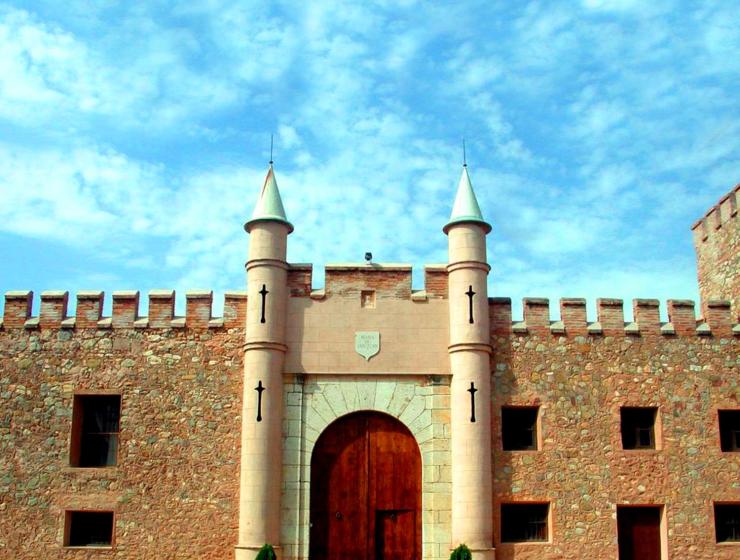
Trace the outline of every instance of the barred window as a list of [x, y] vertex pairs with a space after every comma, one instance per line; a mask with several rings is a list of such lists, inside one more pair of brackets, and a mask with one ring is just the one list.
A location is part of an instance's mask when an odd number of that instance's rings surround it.
[[510, 503], [501, 505], [501, 542], [540, 542], [548, 540], [548, 521], [549, 503]]
[[117, 464], [117, 455], [119, 434], [121, 395], [76, 395], [74, 399], [73, 416], [73, 423], [70, 460], [71, 466], [78, 467], [102, 467], [113, 466]]
[[719, 543], [726, 542], [740, 542], [740, 503], [735, 503], [731, 504], [714, 504], [716, 541]]

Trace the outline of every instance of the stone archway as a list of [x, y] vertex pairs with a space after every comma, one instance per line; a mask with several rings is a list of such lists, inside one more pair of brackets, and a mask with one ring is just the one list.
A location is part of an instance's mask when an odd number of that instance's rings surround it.
[[362, 411], [343, 416], [329, 425], [316, 442], [311, 461], [310, 560], [343, 560], [347, 558], [362, 560], [379, 560], [390, 559], [417, 560], [421, 558], [422, 547], [421, 490], [422, 479], [420, 450], [413, 435], [400, 421], [386, 414], [369, 411]]

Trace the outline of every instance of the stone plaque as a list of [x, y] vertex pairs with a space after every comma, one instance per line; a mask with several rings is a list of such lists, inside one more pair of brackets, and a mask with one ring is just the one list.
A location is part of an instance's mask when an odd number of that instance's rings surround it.
[[355, 332], [355, 350], [368, 361], [374, 356], [379, 353], [380, 347], [380, 332]]

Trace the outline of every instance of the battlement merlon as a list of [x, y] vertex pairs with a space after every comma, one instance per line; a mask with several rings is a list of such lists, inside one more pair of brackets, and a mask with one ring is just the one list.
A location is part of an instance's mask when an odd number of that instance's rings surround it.
[[320, 299], [332, 294], [346, 296], [366, 290], [374, 290], [379, 298], [410, 298], [415, 301], [425, 301], [429, 299], [446, 299], [448, 295], [448, 273], [446, 264], [433, 264], [424, 266], [424, 288], [420, 290], [412, 290], [412, 265], [404, 263], [334, 263], [325, 265], [324, 289], [313, 289], [313, 265], [305, 263], [291, 263], [288, 270], [288, 292], [291, 297], [310, 297]]
[[[632, 303], [634, 320], [625, 323], [622, 299], [602, 298], [596, 300], [597, 316], [595, 321], [588, 321], [585, 298], [563, 298], [559, 300], [560, 320], [554, 320], [550, 315], [550, 301], [546, 298], [523, 298], [523, 321], [512, 321], [511, 298], [491, 296], [488, 300], [490, 331], [493, 336], [525, 335], [574, 337], [579, 336], [703, 336], [726, 337], [740, 336], [740, 324], [734, 323], [730, 300], [708, 300], [703, 318], [697, 318], [695, 302], [688, 300], [667, 300], [668, 322], [660, 321], [660, 302], [655, 299], [634, 299]], [[6, 293], [4, 315], [0, 320], [0, 329], [135, 329], [186, 328], [190, 329], [243, 328], [246, 323], [248, 293], [244, 291], [227, 291], [224, 296], [224, 317], [212, 317], [213, 292], [200, 290], [186, 292], [186, 315], [181, 317], [175, 316], [175, 290], [150, 290], [149, 295], [149, 316], [139, 316], [139, 291], [117, 291], [112, 293], [112, 316], [103, 318], [104, 293], [100, 291], [82, 291], [77, 293], [77, 307], [75, 316], [67, 316], [68, 291], [46, 291], [41, 293], [39, 316], [33, 316], [33, 291], [11, 291]], [[329, 265], [327, 277], [332, 279], [332, 293], [360, 297], [359, 289], [374, 286], [387, 299], [406, 299], [412, 302], [443, 296], [425, 291], [410, 292], [410, 267], [406, 265], [385, 265], [378, 276], [378, 268], [358, 268], [365, 265]], [[290, 286], [292, 296], [321, 300], [325, 298], [324, 290], [309, 291], [305, 275], [310, 272], [310, 265], [291, 266], [289, 274], [294, 274], [294, 283]], [[434, 265], [426, 268], [428, 288], [430, 277], [447, 275], [443, 265]], [[366, 282], [368, 273], [373, 281]]]
[[225, 291], [223, 317], [212, 318], [213, 292], [199, 290], [186, 292], [186, 313], [184, 317], [175, 317], [175, 290], [150, 290], [149, 295], [149, 317], [139, 315], [140, 295], [138, 291], [112, 291], [112, 313], [110, 317], [103, 317], [104, 292], [100, 291], [81, 291], [77, 293], [77, 305], [75, 316], [67, 316], [69, 291], [43, 291], [40, 296], [40, 311], [38, 316], [33, 316], [33, 291], [10, 291], [5, 294], [4, 314], [0, 321], [0, 329], [33, 329], [42, 328], [79, 329], [134, 329], [157, 328], [186, 328], [195, 329], [244, 327], [246, 321], [247, 305], [247, 291]]
[[704, 216], [695, 222], [692, 226], [695, 247], [699, 247], [701, 243], [705, 242], [713, 235], [715, 231], [723, 227], [731, 220], [737, 218], [738, 208], [740, 205], [740, 184], [737, 184], [732, 190], [721, 198], [717, 204], [709, 209]]
[[703, 320], [696, 317], [694, 301], [688, 300], [667, 300], [668, 322], [660, 322], [660, 302], [656, 299], [633, 299], [633, 322], [624, 322], [623, 299], [601, 298], [596, 301], [597, 314], [596, 321], [588, 321], [586, 308], [587, 302], [582, 298], [560, 298], [560, 320], [554, 320], [550, 314], [550, 301], [546, 298], [523, 298], [523, 321], [512, 321], [511, 298], [489, 297], [489, 316], [492, 336], [528, 335], [545, 336], [636, 336], [643, 337], [706, 336], [725, 337], [740, 336], [740, 324], [733, 324], [730, 302], [726, 300], [712, 300], [708, 306], [709, 311]]

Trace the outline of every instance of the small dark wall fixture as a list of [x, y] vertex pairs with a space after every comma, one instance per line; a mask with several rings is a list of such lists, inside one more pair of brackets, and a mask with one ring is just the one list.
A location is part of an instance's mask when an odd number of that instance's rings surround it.
[[264, 283], [261, 290], [258, 293], [262, 296], [261, 303], [261, 317], [260, 322], [265, 324], [266, 320], [265, 316], [266, 302], [266, 297], [270, 292], [266, 289], [266, 285]]
[[258, 392], [258, 398], [257, 413], [256, 422], [262, 422], [262, 393], [267, 389], [262, 385], [262, 381], [260, 380], [254, 390]]
[[469, 300], [469, 322], [470, 324], [474, 324], [473, 308], [473, 296], [477, 294], [473, 290], [472, 285], [469, 285], [469, 289], [468, 290], [465, 294], [468, 296]]
[[474, 382], [470, 382], [470, 388], [466, 391], [471, 394], [471, 416], [470, 420], [472, 424], [476, 422], [475, 409], [475, 393], [479, 390], [474, 387]]

